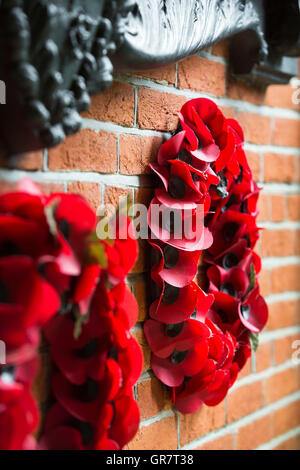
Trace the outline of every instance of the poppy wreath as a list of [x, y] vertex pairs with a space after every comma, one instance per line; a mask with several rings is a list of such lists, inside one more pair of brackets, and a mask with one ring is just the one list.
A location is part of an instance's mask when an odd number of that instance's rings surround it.
[[[261, 269], [261, 260], [253, 250], [259, 237], [259, 230], [256, 223], [259, 189], [253, 179], [243, 147], [243, 132], [237, 121], [225, 117], [213, 101], [200, 98], [186, 102], [179, 114], [180, 125], [177, 133], [160, 147], [157, 163], [149, 165], [158, 177], [159, 183], [148, 211], [149, 239], [153, 255], [151, 274], [154, 300], [149, 309], [149, 317], [144, 326], [145, 335], [152, 351], [151, 365], [155, 376], [172, 390], [173, 401], [177, 410], [183, 413], [193, 413], [203, 404], [213, 407], [223, 400], [258, 343], [258, 334], [265, 326], [268, 316], [267, 306], [259, 291], [258, 276]], [[201, 281], [202, 288], [195, 282], [199, 268], [202, 272]]]
[[[46, 197], [29, 179], [20, 183], [18, 192], [7, 193], [0, 196], [0, 338], [6, 346], [6, 364], [0, 367], [0, 449], [7, 450], [32, 449], [58, 450], [63, 449], [120, 449], [134, 437], [139, 425], [139, 411], [131, 390], [142, 372], [142, 352], [129, 332], [137, 318], [138, 308], [134, 297], [125, 284], [125, 278], [135, 263], [137, 255], [137, 244], [134, 238], [131, 221], [125, 216], [118, 218], [116, 240], [101, 241], [95, 236], [96, 214], [80, 195], [54, 193]], [[41, 331], [49, 344], [52, 361], [51, 386], [51, 404], [46, 413], [39, 440], [33, 437], [38, 427], [39, 415], [37, 404], [31, 392], [33, 382], [39, 370], [39, 348]], [[127, 238], [118, 236], [120, 230], [127, 233]]]

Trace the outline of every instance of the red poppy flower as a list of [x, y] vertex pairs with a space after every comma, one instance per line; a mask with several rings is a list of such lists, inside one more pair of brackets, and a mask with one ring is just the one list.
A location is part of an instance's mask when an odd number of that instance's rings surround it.
[[207, 315], [207, 319], [208, 318], [223, 331], [229, 330], [239, 317], [238, 310], [238, 300], [233, 297], [222, 292], [217, 291], [213, 293], [214, 300], [213, 304]]
[[209, 248], [212, 244], [212, 236], [208, 229], [204, 226], [203, 215], [203, 209], [198, 204], [197, 209], [185, 210], [171, 208], [159, 203], [158, 199], [154, 198], [151, 202], [148, 214], [148, 224], [152, 232], [151, 236], [152, 240], [158, 239], [176, 248], [186, 251], [197, 251]]
[[5, 258], [0, 258], [0, 336], [6, 345], [8, 356], [23, 345], [32, 343], [33, 335], [30, 331], [31, 328], [39, 327], [47, 321], [59, 308], [60, 302], [56, 291], [37, 273], [36, 266], [33, 260], [24, 256], [12, 256]]
[[150, 165], [151, 169], [160, 177], [165, 189], [155, 189], [155, 196], [162, 204], [175, 209], [195, 209], [199, 203], [205, 206], [204, 216], [210, 205], [210, 196], [207, 190], [211, 184], [217, 184], [219, 179], [212, 170], [201, 171], [182, 161], [174, 160], [170, 160], [168, 165], [170, 169], [169, 172], [166, 167], [155, 164]]
[[220, 109], [210, 100], [203, 98], [188, 101], [182, 108], [179, 115], [182, 127], [186, 132], [186, 137], [193, 155], [198, 157], [201, 161], [215, 162], [216, 170], [217, 173], [222, 170], [227, 163], [232, 154], [235, 147], [235, 141], [233, 133]]
[[[149, 165], [161, 180], [161, 186], [155, 190], [155, 196], [150, 205], [148, 215], [148, 224], [151, 230], [150, 244], [156, 253], [151, 271], [151, 278], [156, 286], [152, 289], [157, 298], [150, 306], [150, 319], [145, 324], [145, 334], [152, 351], [152, 368], [157, 377], [168, 386], [174, 387], [175, 403], [178, 410], [184, 413], [195, 412], [203, 403], [214, 407], [224, 398], [251, 354], [249, 331], [257, 332], [264, 326], [267, 318], [267, 308], [258, 291], [257, 276], [261, 269], [261, 260], [252, 250], [258, 238], [258, 229], [256, 223], [259, 189], [253, 180], [243, 147], [244, 138], [242, 129], [236, 121], [226, 119], [215, 103], [206, 99], [195, 99], [186, 103], [179, 114], [181, 130], [162, 146], [158, 155], [158, 164]], [[196, 275], [200, 250], [207, 250], [204, 256], [209, 294], [195, 288], [192, 277]], [[195, 230], [196, 222], [204, 219], [204, 223]], [[202, 214], [197, 212], [202, 205]]]
[[240, 320], [237, 320], [235, 324], [232, 327], [230, 331], [232, 335], [236, 338], [237, 346], [235, 352], [234, 361], [237, 365], [239, 371], [243, 368], [248, 360], [251, 356], [251, 351], [252, 353], [251, 346], [249, 336], [249, 330], [242, 324]]
[[188, 377], [193, 376], [199, 372], [207, 361], [209, 349], [208, 345], [208, 341], [204, 339], [200, 341], [194, 346], [188, 350], [184, 351], [180, 351], [174, 350], [170, 357], [164, 358], [159, 357], [152, 353], [151, 360], [151, 366], [156, 376], [166, 385], [172, 387], [176, 387], [182, 384], [186, 376]]
[[111, 442], [117, 442], [120, 448], [123, 448], [127, 443], [131, 441], [137, 432], [139, 427], [140, 418], [140, 414], [138, 406], [135, 400], [134, 400], [132, 391], [130, 390], [125, 394], [118, 397], [114, 402], [114, 416], [110, 427], [107, 433], [108, 437]]
[[209, 406], [215, 406], [223, 400], [227, 394], [228, 390], [230, 386], [231, 378], [229, 369], [223, 370], [217, 370], [213, 360], [209, 358], [200, 372], [185, 383], [180, 389], [176, 390], [176, 394], [175, 405], [178, 411], [185, 414], [196, 412], [203, 403]]
[[126, 275], [129, 273], [136, 263], [138, 252], [138, 247], [134, 235], [134, 230], [133, 225], [130, 219], [121, 214], [116, 217], [116, 238], [113, 245], [112, 245], [104, 241], [107, 259], [110, 260], [106, 269], [109, 280], [112, 284], [117, 284], [125, 279]]
[[35, 402], [28, 389], [25, 389], [19, 399], [11, 403], [7, 407], [1, 408], [0, 415], [0, 429], [6, 432], [1, 432], [0, 443], [0, 450], [21, 450], [29, 447], [28, 437], [36, 428], [38, 421], [38, 411]]
[[239, 305], [239, 313], [240, 319], [244, 326], [254, 333], [259, 333], [265, 326], [267, 322], [268, 316], [268, 308], [266, 303], [263, 297], [259, 293], [259, 288], [260, 287], [256, 286]]
[[37, 362], [35, 358], [16, 367], [12, 365], [0, 366], [0, 427], [3, 432], [0, 433], [0, 450], [15, 450], [35, 448], [35, 441], [28, 436], [35, 430], [38, 422], [38, 410], [34, 400], [30, 394], [30, 388], [32, 380], [37, 370]]
[[138, 310], [136, 300], [125, 284], [125, 278], [137, 258], [137, 247], [130, 220], [121, 216], [117, 228], [117, 239], [113, 244], [95, 240], [96, 215], [81, 196], [62, 194], [43, 195], [35, 185], [27, 181], [21, 184], [22, 192], [0, 197], [0, 315], [0, 336], [6, 343], [10, 364], [20, 364], [11, 376], [7, 369], [0, 368], [0, 423], [7, 431], [5, 436], [0, 435], [0, 449], [31, 449], [37, 446], [31, 435], [37, 424], [37, 409], [30, 392], [32, 378], [37, 368], [26, 362], [29, 358], [35, 358], [40, 328], [48, 321], [45, 331], [50, 344], [52, 356], [59, 371], [54, 375], [52, 387], [57, 403], [52, 409], [45, 430], [45, 434], [37, 448], [44, 449], [120, 449], [132, 438], [138, 427], [139, 416], [131, 389], [142, 372], [142, 356], [140, 348], [129, 332], [137, 320]]
[[[212, 197], [214, 205], [214, 214], [213, 218], [211, 222], [212, 224], [219, 218], [220, 214], [225, 212], [229, 209], [236, 212], [247, 213], [255, 218], [258, 214], [257, 209], [257, 203], [260, 190], [254, 182], [251, 180], [239, 183], [233, 182], [227, 189], [231, 191], [226, 191], [228, 197], [223, 197], [227, 195], [225, 194], [221, 199], [218, 194], [219, 187], [212, 193]], [[228, 181], [226, 177], [224, 178]]]
[[157, 241], [156, 243], [150, 243], [153, 249], [155, 249], [161, 257], [160, 261], [153, 266], [152, 271], [152, 277], [155, 281], [159, 276], [161, 280], [173, 286], [182, 288], [188, 285], [196, 276], [198, 268], [198, 261], [202, 251], [189, 252], [181, 250], [169, 245]]
[[249, 285], [249, 279], [247, 273], [243, 270], [237, 267], [234, 267], [228, 271], [221, 267], [216, 265], [212, 265], [207, 271], [207, 275], [210, 282], [209, 287], [209, 291], [213, 293], [219, 291], [236, 298], [241, 299], [245, 295]]
[[248, 243], [249, 248], [253, 248], [258, 237], [258, 227], [257, 229], [255, 218], [248, 214], [244, 214], [230, 210], [229, 210], [222, 214], [221, 214], [217, 221], [213, 224], [211, 226], [213, 237], [213, 245], [209, 248], [209, 252], [213, 257], [227, 250], [239, 240], [242, 238], [246, 238]]
[[174, 350], [182, 352], [189, 350], [201, 340], [206, 339], [210, 336], [210, 329], [203, 323], [193, 319], [187, 319], [189, 320], [179, 323], [166, 325], [160, 322], [152, 320], [147, 321], [144, 326], [145, 335], [151, 349], [155, 355], [161, 358], [167, 358], [173, 354]]
[[193, 282], [181, 289], [167, 284], [165, 284], [160, 298], [156, 300], [151, 304], [149, 313], [152, 319], [160, 321], [167, 324], [172, 324], [181, 322], [188, 319], [192, 315], [195, 310], [199, 296], [205, 296], [202, 290]]
[[59, 403], [55, 403], [50, 409], [47, 414], [45, 422], [43, 435], [38, 444], [38, 448], [41, 450], [83, 450], [85, 444], [91, 440], [91, 426], [87, 423], [82, 422], [72, 417]]
[[235, 267], [243, 270], [249, 277], [251, 266], [252, 264], [257, 275], [261, 272], [261, 260], [259, 256], [252, 250], [247, 248], [247, 240], [243, 238], [223, 252], [214, 257], [211, 256], [207, 253], [205, 254], [204, 261], [209, 264], [214, 264], [218, 265], [224, 269], [224, 270], [229, 271]]

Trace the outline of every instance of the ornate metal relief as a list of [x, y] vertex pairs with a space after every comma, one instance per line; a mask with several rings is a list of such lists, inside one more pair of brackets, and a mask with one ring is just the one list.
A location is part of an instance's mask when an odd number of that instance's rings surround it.
[[88, 109], [90, 102], [89, 93], [100, 92], [111, 84], [113, 68], [108, 56], [115, 52], [116, 45], [112, 40], [112, 26], [110, 21], [102, 16], [104, 0], [59, 0], [55, 1], [25, 0], [2, 0], [0, 10], [0, 29], [1, 33], [0, 61], [0, 77], [6, 84], [6, 106], [1, 107], [1, 134], [5, 145], [11, 153], [58, 145], [67, 135], [77, 132], [82, 124], [79, 112]]
[[147, 0], [138, 3], [136, 14], [129, 17], [125, 40], [117, 55], [117, 62], [119, 66], [131, 69], [137, 67], [142, 69], [155, 66], [164, 62], [177, 61], [227, 37], [249, 30], [253, 31], [257, 38], [261, 56], [266, 55], [267, 49], [263, 32], [261, 0], [248, 1], [234, 0]]
[[284, 2], [277, 0], [81, 0], [0, 0], [0, 81], [6, 85], [6, 105], [0, 105], [0, 137], [2, 145], [9, 154], [13, 154], [58, 145], [66, 136], [79, 131], [81, 124], [80, 112], [89, 108], [91, 94], [100, 92], [111, 85], [113, 70], [112, 61], [117, 70], [127, 70], [131, 71], [156, 67], [179, 60], [228, 37], [232, 37], [231, 46], [231, 62], [235, 73], [249, 74], [256, 63], [254, 77], [268, 81], [286, 82], [293, 74], [293, 70], [284, 68], [280, 63], [283, 55], [299, 55], [299, 0]]

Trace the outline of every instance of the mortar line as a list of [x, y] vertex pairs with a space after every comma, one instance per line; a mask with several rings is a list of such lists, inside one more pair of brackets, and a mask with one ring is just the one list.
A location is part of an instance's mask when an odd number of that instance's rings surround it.
[[192, 441], [184, 446], [181, 447], [181, 450], [192, 450], [202, 445], [210, 442], [215, 439], [232, 433], [236, 431], [240, 428], [248, 424], [251, 424], [252, 422], [284, 407], [295, 402], [300, 399], [300, 392], [295, 392], [295, 393], [285, 397], [267, 406], [248, 415], [233, 423], [228, 424], [217, 430], [215, 430], [203, 436]]

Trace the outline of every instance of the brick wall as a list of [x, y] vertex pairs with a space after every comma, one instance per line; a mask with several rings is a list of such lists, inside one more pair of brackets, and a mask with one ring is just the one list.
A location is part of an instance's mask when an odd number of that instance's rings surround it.
[[129, 281], [140, 305], [139, 323], [134, 327], [134, 334], [142, 346], [145, 359], [145, 370], [136, 388], [136, 392], [142, 419], [140, 431], [127, 449], [251, 449], [256, 448], [279, 449], [300, 449], [300, 372], [292, 360], [292, 342], [300, 336], [300, 141], [299, 113], [291, 101], [292, 91], [291, 86], [271, 86], [266, 91], [243, 84], [227, 75], [227, 43], [221, 43], [200, 54], [159, 70], [131, 75], [117, 75], [112, 89], [93, 98], [91, 109], [84, 116], [84, 130], [55, 149], [21, 157], [14, 169], [0, 169], [1, 191], [12, 187], [24, 175], [30, 176], [46, 190], [74, 191], [84, 194], [96, 208], [100, 202], [116, 203], [119, 196], [130, 193], [136, 202], [148, 203], [152, 195], [152, 184], [147, 165], [156, 159], [157, 149], [177, 126], [177, 112], [187, 99], [202, 96], [211, 97], [221, 106], [226, 116], [237, 118], [244, 128], [248, 158], [256, 179], [265, 188], [260, 200], [260, 225], [264, 228], [258, 248], [263, 260], [263, 270], [260, 281], [270, 309], [270, 321], [261, 336], [261, 345], [225, 401], [215, 408], [204, 407], [194, 415], [181, 416], [174, 413], [167, 391], [153, 376], [149, 368], [150, 353], [142, 331], [142, 324], [147, 314], [147, 287], [148, 253], [146, 244], [141, 242], [139, 259]]

